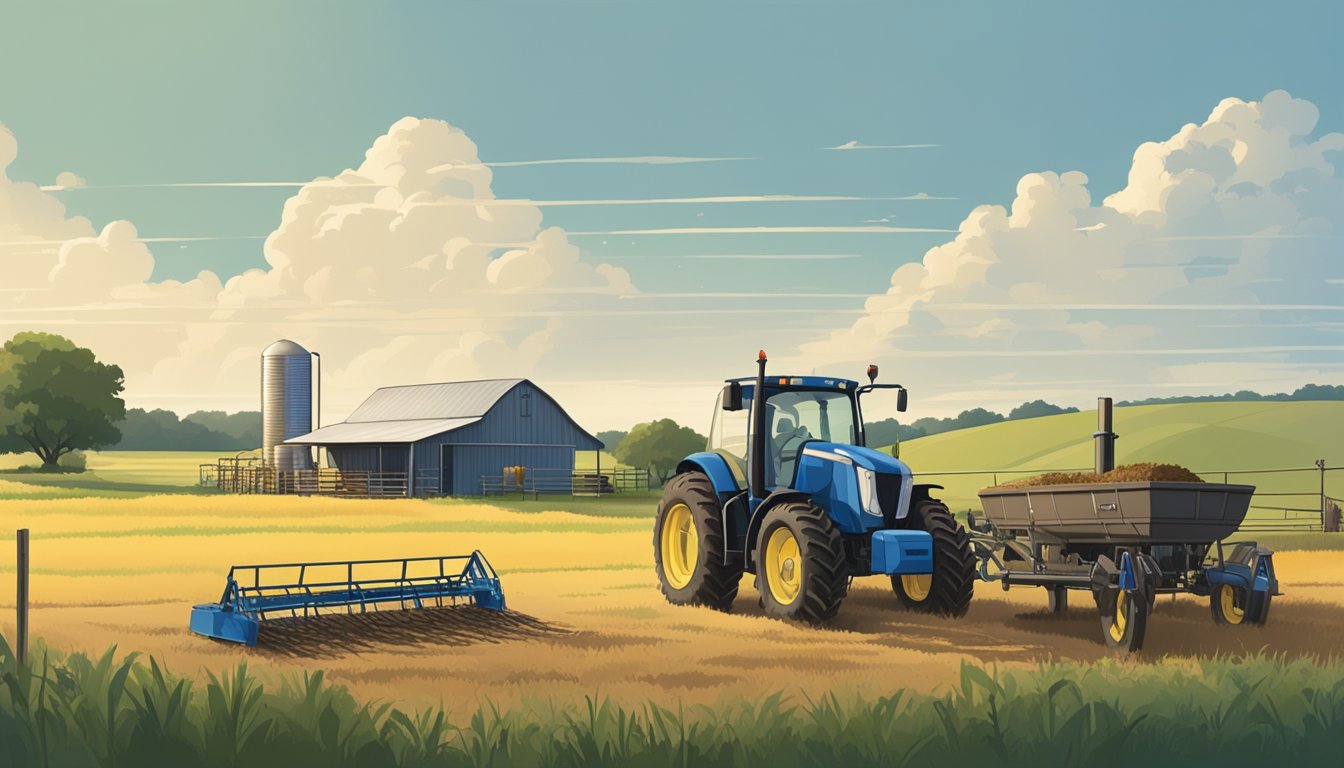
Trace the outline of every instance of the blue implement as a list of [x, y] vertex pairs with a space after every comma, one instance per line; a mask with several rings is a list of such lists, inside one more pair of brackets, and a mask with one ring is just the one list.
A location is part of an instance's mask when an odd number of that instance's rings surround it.
[[316, 616], [344, 609], [345, 613], [361, 613], [382, 608], [402, 609], [446, 606], [465, 600], [487, 609], [502, 611], [506, 606], [500, 580], [483, 555], [478, 550], [469, 555], [392, 559], [232, 566], [228, 574], [225, 590], [219, 602], [192, 607], [189, 628], [199, 635], [252, 646], [257, 642], [261, 623], [277, 614], [292, 618]]

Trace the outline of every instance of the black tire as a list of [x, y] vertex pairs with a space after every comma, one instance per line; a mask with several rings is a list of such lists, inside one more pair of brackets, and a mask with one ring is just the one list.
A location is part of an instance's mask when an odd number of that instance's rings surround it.
[[1210, 604], [1211, 614], [1215, 624], [1232, 626], [1247, 625], [1262, 626], [1267, 622], [1272, 595], [1268, 592], [1258, 592], [1227, 584], [1219, 584], [1214, 587], [1210, 595]]
[[1102, 634], [1107, 646], [1112, 649], [1134, 652], [1141, 650], [1144, 640], [1149, 613], [1149, 601], [1148, 596], [1139, 591], [1127, 592], [1116, 587], [1107, 587], [1097, 596]]
[[1049, 612], [1056, 615], [1066, 613], [1068, 609], [1068, 590], [1063, 588], [1047, 588]]
[[1265, 625], [1268, 619], [1273, 595], [1269, 592], [1253, 592], [1249, 604], [1247, 619], [1252, 625], [1261, 626]]
[[[846, 562], [842, 536], [824, 511], [808, 501], [782, 502], [767, 512], [761, 526], [756, 546], [756, 586], [761, 595], [761, 604], [768, 615], [818, 624], [832, 619], [846, 595], [850, 576]], [[771, 559], [766, 551], [778, 531], [781, 539], [791, 536], [796, 546], [798, 558], [791, 564], [785, 563], [788, 583], [796, 583], [796, 592], [790, 597], [784, 588], [777, 596], [770, 577]], [[780, 575], [778, 584], [785, 582], [785, 575]]]
[[975, 559], [971, 548], [969, 535], [954, 519], [945, 505], [936, 501], [920, 501], [909, 512], [910, 527], [928, 531], [933, 537], [933, 578], [921, 586], [916, 578], [900, 575], [891, 576], [892, 588], [901, 605], [907, 609], [953, 617], [964, 616], [972, 599], [975, 576]]
[[[677, 605], [701, 605], [729, 612], [737, 595], [743, 570], [740, 561], [724, 565], [725, 543], [723, 533], [722, 508], [708, 478], [700, 472], [678, 474], [666, 484], [655, 520], [653, 536], [654, 559], [661, 590], [668, 602]], [[663, 535], [669, 514], [683, 504], [689, 511], [697, 542], [695, 562], [691, 564], [685, 578], [670, 577], [664, 560]]]

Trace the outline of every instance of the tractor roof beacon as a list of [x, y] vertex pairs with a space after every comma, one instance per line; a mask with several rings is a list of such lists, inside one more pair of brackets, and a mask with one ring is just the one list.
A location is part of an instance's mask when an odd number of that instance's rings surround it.
[[956, 616], [967, 611], [975, 575], [969, 536], [929, 492], [940, 486], [915, 484], [909, 467], [894, 457], [864, 446], [861, 396], [879, 388], [897, 390], [897, 410], [905, 411], [907, 394], [901, 385], [876, 383], [877, 366], [868, 366], [868, 385], [847, 379], [815, 376], [767, 376], [765, 351], [759, 352], [756, 377], [726, 380], [717, 405], [706, 451], [686, 456], [664, 489], [654, 528], [654, 560], [662, 591], [670, 602], [730, 610], [744, 572], [754, 574], [763, 607], [770, 615], [819, 623], [834, 617], [853, 576], [889, 575], [898, 604], [909, 609]]

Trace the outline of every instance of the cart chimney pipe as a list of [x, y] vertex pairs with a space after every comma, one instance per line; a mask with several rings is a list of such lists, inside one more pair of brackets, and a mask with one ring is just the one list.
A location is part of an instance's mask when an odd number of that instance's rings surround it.
[[765, 496], [765, 474], [767, 437], [766, 432], [765, 373], [767, 358], [765, 351], [761, 350], [758, 355], [758, 370], [752, 398], [750, 464], [750, 496], [761, 498]]
[[1095, 450], [1095, 473], [1102, 474], [1115, 469], [1115, 440], [1119, 437], [1112, 430], [1113, 425], [1112, 416], [1112, 399], [1108, 397], [1099, 397], [1097, 406], [1098, 422], [1097, 430], [1094, 434]]

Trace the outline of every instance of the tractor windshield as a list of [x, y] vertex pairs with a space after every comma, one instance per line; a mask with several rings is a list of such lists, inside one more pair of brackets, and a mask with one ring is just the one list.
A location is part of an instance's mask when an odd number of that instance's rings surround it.
[[[830, 390], [789, 389], [775, 392], [768, 397], [766, 421], [768, 432], [766, 443], [769, 451], [769, 462], [767, 466], [767, 483], [771, 488], [791, 483], [802, 445], [810, 439], [847, 444], [858, 444], [854, 407], [849, 393]], [[744, 392], [744, 409], [727, 412], [716, 406], [709, 439], [709, 450], [723, 456], [741, 487], [745, 487], [749, 455], [750, 410], [754, 405], [750, 390]]]
[[785, 390], [769, 397], [767, 419], [771, 431], [768, 441], [775, 480], [769, 484], [773, 486], [791, 483], [797, 461], [803, 444], [810, 439], [853, 445], [857, 443], [853, 404], [848, 393], [819, 390]]

